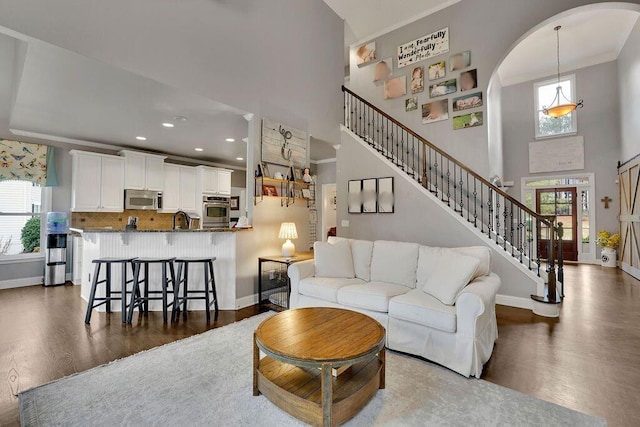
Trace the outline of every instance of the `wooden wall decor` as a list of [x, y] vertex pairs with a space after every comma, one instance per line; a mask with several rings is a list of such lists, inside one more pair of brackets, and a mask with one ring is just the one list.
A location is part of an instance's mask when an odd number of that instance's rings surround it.
[[619, 259], [622, 270], [639, 279], [640, 279], [640, 156], [620, 166], [618, 170], [619, 188], [619, 197], [620, 209], [619, 214], [621, 240], [619, 250]]
[[308, 160], [309, 142], [308, 133], [302, 130], [265, 118], [262, 121], [262, 161], [265, 162], [285, 166], [293, 166], [298, 168], [302, 168], [308, 166]]

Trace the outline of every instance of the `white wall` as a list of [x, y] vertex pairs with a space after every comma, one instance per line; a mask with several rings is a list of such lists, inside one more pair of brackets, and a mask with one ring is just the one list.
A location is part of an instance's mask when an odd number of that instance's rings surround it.
[[[462, 224], [459, 216], [439, 201], [435, 201], [426, 195], [412, 183], [405, 180], [400, 170], [389, 165], [347, 133], [343, 131], [342, 146], [337, 152], [338, 230], [339, 236], [369, 240], [388, 240], [414, 242], [426, 245], [440, 247], [453, 247], [483, 245], [493, 249], [493, 270], [502, 278], [502, 285], [499, 293], [523, 299], [524, 303], [530, 303], [530, 294], [537, 294], [537, 284], [532, 275], [513, 265], [513, 259], [508, 259], [503, 256], [503, 249], [488, 239], [469, 230], [467, 224]], [[347, 186], [350, 179], [394, 176], [395, 214], [348, 214], [347, 209]], [[344, 220], [349, 221], [349, 226], [345, 227], [340, 224]], [[358, 168], [352, 167], [357, 163]]]
[[[576, 111], [578, 134], [584, 137], [585, 155], [585, 166], [584, 170], [553, 173], [529, 174], [528, 144], [535, 141], [534, 98], [534, 82], [527, 82], [502, 88], [502, 114], [504, 146], [504, 180], [514, 181], [515, 186], [508, 192], [517, 199], [521, 199], [521, 189], [520, 182], [522, 177], [541, 175], [563, 175], [590, 172], [595, 174], [596, 193], [591, 198], [591, 207], [596, 210], [596, 230], [605, 229], [611, 231], [618, 229], [617, 215], [618, 193], [616, 182], [617, 176], [617, 162], [620, 157], [620, 138], [618, 93], [616, 89], [617, 71], [616, 61], [572, 71], [576, 76], [576, 91], [577, 99], [584, 99], [585, 107]], [[609, 209], [604, 209], [604, 204], [599, 200], [606, 196], [613, 199]], [[552, 151], [549, 156], [554, 156]]]
[[618, 84], [620, 111], [621, 145], [620, 157], [617, 159], [623, 162], [628, 160], [640, 153], [640, 120], [638, 119], [640, 116], [640, 19], [634, 27], [627, 41], [618, 58]]
[[[587, 0], [565, 0], [561, 1], [547, 0], [467, 0], [456, 4], [375, 39], [379, 59], [383, 59], [395, 54], [397, 46], [445, 27], [450, 29], [450, 52], [416, 64], [426, 66], [440, 60], [448, 60], [450, 54], [471, 50], [471, 67], [478, 70], [478, 88], [486, 95], [489, 80], [499, 64], [518, 40], [530, 30], [547, 19], [569, 9], [595, 2]], [[383, 100], [383, 88], [372, 83], [370, 67], [359, 68], [351, 63], [349, 88], [479, 173], [488, 178], [491, 172], [488, 136], [489, 128], [486, 124], [476, 128], [453, 131], [451, 119], [431, 124], [422, 125], [420, 110], [405, 113], [404, 108], [405, 97], [392, 100]], [[409, 75], [411, 66], [397, 70], [394, 60], [394, 76]], [[419, 104], [429, 102], [427, 90], [418, 96]], [[457, 77], [459, 73], [455, 72], [447, 76]], [[482, 110], [487, 115], [486, 103]]]

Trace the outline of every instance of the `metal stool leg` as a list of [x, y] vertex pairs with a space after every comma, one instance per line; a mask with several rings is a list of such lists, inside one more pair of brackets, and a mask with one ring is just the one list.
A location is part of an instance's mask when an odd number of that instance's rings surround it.
[[172, 309], [172, 323], [177, 322], [178, 315], [180, 311], [180, 295], [179, 297], [180, 288], [183, 278], [182, 280], [183, 263], [178, 263], [177, 281], [174, 285], [173, 291], [174, 297], [173, 301], [174, 301]]
[[127, 316], [127, 262], [122, 263], [122, 274], [121, 295], [121, 322], [126, 324]]
[[215, 316], [215, 320], [217, 320], [219, 311], [217, 294], [215, 278], [213, 263], [211, 260], [208, 264], [209, 270], [210, 268], [211, 283], [211, 287], [213, 292], [214, 302]]
[[139, 281], [140, 269], [141, 267], [139, 263], [134, 263], [133, 266], [134, 270], [133, 277], [133, 285], [131, 295], [131, 303], [129, 304], [127, 318], [127, 323], [132, 324], [133, 313], [136, 305], [141, 309], [140, 313], [142, 314], [142, 301], [140, 300]]
[[144, 280], [144, 303], [143, 312], [148, 315], [149, 309], [149, 264], [145, 263], [144, 266], [144, 272], [145, 276], [143, 280]]
[[94, 269], [94, 276], [93, 276], [91, 289], [89, 299], [87, 310], [85, 317], [85, 323], [88, 324], [90, 323], [91, 316], [93, 308], [97, 286], [98, 279], [101, 267], [101, 263], [97, 263]]
[[204, 288], [205, 296], [204, 294], [205, 302], [206, 318], [206, 322], [209, 323], [210, 321], [210, 307], [209, 284], [209, 276], [210, 272], [208, 266], [208, 262], [204, 262]]
[[187, 318], [187, 314], [188, 292], [188, 281], [189, 263], [185, 261], [184, 266], [184, 273], [183, 294], [183, 300], [182, 298], [183, 304], [183, 309], [182, 307], [183, 313], [183, 318], [185, 319]]
[[107, 297], [106, 304], [106, 311], [107, 313], [111, 313], [111, 276], [112, 264], [108, 262], [106, 264], [106, 299]]
[[168, 286], [167, 275], [167, 265], [164, 261], [162, 264], [162, 297], [163, 323], [167, 323], [168, 318], [167, 307], [167, 290]]

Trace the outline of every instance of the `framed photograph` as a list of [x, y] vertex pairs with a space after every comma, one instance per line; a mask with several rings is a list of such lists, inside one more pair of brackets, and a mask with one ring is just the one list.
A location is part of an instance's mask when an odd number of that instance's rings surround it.
[[295, 170], [295, 180], [298, 181], [302, 181], [303, 174], [302, 169], [298, 169], [300, 168], [296, 169]]
[[240, 201], [240, 197], [238, 196], [234, 196], [230, 197], [230, 209], [233, 210], [239, 210]]
[[482, 92], [474, 93], [453, 98], [453, 104], [452, 109], [454, 112], [472, 108], [479, 107], [483, 105], [483, 101]]
[[465, 91], [477, 88], [477, 69], [472, 69], [474, 70], [465, 71], [461, 73], [459, 78], [460, 82], [460, 90]]
[[411, 76], [411, 93], [413, 94], [420, 93], [424, 91], [424, 67], [419, 66], [412, 69]]
[[418, 107], [418, 101], [417, 97], [413, 97], [411, 98], [407, 98], [405, 101], [405, 111], [407, 112], [416, 110]]
[[377, 213], [377, 179], [374, 178], [362, 180], [362, 213]]
[[268, 164], [263, 162], [261, 165], [262, 171], [262, 176], [264, 177], [271, 178], [271, 175], [269, 169]]
[[471, 63], [470, 51], [467, 51], [459, 53], [450, 56], [449, 61], [449, 67], [450, 71], [454, 71], [463, 69], [469, 67]]
[[474, 112], [465, 115], [455, 116], [453, 118], [453, 129], [456, 130], [480, 126], [483, 124], [483, 112]]
[[456, 79], [451, 79], [449, 80], [443, 81], [429, 86], [429, 90], [430, 98], [433, 98], [457, 92], [457, 83]]
[[376, 59], [376, 42], [365, 43], [354, 48], [354, 52], [356, 57], [356, 62], [357, 66], [361, 67], [370, 63]]
[[311, 197], [311, 191], [309, 189], [305, 188], [304, 187], [301, 191], [302, 197], [306, 199], [310, 199]]
[[427, 124], [444, 120], [446, 120], [449, 118], [448, 107], [448, 99], [443, 99], [422, 105], [422, 123]]
[[431, 64], [428, 68], [429, 80], [438, 80], [436, 79], [444, 78], [446, 74], [446, 64], [445, 61], [443, 61], [433, 64]]
[[302, 191], [299, 189], [294, 189], [294, 197], [296, 198], [300, 198], [304, 197], [302, 195]]
[[391, 57], [386, 59], [378, 62], [372, 67], [374, 71], [373, 72], [374, 76], [373, 77], [373, 82], [380, 82], [385, 80], [393, 75], [393, 61]]
[[388, 177], [384, 178], [378, 178], [378, 213], [394, 213], [394, 181], [393, 177]]
[[400, 97], [406, 95], [407, 92], [406, 87], [406, 76], [402, 76], [387, 80], [384, 84], [384, 99], [392, 99]]
[[262, 188], [263, 196], [272, 196], [276, 197], [278, 196], [278, 192], [276, 187], [273, 185], [263, 185]]
[[348, 213], [354, 214], [358, 213], [362, 213], [362, 180], [350, 180], [348, 183]]

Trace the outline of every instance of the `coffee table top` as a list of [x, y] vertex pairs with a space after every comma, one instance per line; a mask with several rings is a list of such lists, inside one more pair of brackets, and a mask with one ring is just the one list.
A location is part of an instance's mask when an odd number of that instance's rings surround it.
[[285, 362], [303, 366], [319, 366], [323, 363], [332, 363], [334, 367], [355, 362], [375, 355], [385, 346], [385, 329], [380, 323], [368, 316], [354, 311], [335, 308], [313, 308], [294, 309], [282, 312], [262, 322], [255, 332], [256, 342], [259, 348], [269, 355]]

